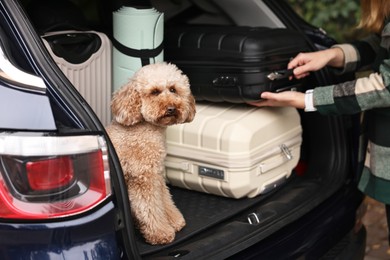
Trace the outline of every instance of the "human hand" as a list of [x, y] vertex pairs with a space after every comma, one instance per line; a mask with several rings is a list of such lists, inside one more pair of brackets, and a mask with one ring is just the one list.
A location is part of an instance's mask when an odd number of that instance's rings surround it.
[[268, 92], [264, 92], [260, 95], [263, 100], [256, 102], [248, 102], [248, 104], [260, 107], [270, 106], [275, 107], [283, 107], [288, 106], [297, 108], [301, 109], [305, 108], [305, 94], [300, 92], [292, 91], [285, 91], [277, 93]]
[[343, 66], [344, 60], [344, 55], [343, 51], [339, 48], [332, 48], [328, 49], [314, 52], [302, 53], [298, 54], [295, 58], [290, 61], [288, 65], [288, 69], [294, 69], [294, 76], [298, 79], [308, 76], [310, 72], [319, 70], [328, 65], [335, 67], [339, 67]]

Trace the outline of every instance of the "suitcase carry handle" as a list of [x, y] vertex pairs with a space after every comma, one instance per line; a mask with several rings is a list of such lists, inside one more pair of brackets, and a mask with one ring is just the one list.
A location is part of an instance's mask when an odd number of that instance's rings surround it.
[[267, 78], [271, 80], [272, 81], [276, 80], [283, 79], [293, 76], [293, 69], [284, 69], [286, 70], [281, 70], [275, 71], [267, 75]]

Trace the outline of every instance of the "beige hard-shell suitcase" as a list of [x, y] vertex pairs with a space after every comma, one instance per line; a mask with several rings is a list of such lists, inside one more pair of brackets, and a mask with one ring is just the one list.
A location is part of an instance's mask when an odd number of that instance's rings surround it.
[[197, 103], [197, 113], [193, 122], [179, 125], [169, 126], [166, 133], [167, 152], [165, 173], [167, 182], [174, 186], [232, 198], [252, 197], [269, 192], [283, 183], [289, 178], [300, 157], [300, 149], [302, 141], [302, 131], [299, 114], [295, 108], [258, 108], [237, 104]]
[[43, 41], [51, 56], [62, 71], [92, 108], [102, 123], [106, 126], [111, 120], [110, 106], [112, 90], [112, 45], [110, 40], [106, 34], [95, 31], [72, 31], [63, 31], [49, 32], [42, 36]]

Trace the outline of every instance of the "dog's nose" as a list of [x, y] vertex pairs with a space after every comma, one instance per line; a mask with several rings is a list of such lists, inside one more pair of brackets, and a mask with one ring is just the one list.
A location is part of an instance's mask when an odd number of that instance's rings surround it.
[[170, 107], [167, 107], [167, 112], [166, 110], [167, 115], [174, 115], [176, 112], [176, 107], [172, 106], [168, 106]]

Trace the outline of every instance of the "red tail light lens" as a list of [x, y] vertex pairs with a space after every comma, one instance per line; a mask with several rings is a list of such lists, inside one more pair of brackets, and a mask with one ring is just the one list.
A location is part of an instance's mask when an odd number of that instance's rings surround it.
[[62, 156], [62, 157], [46, 159], [35, 161], [30, 161], [26, 163], [26, 172], [28, 183], [32, 190], [42, 191], [45, 190], [50, 190], [67, 186], [74, 178], [74, 168], [72, 162], [71, 156]]
[[84, 212], [94, 207], [102, 202], [111, 194], [111, 190], [105, 139], [100, 136], [85, 136], [53, 137], [41, 136], [37, 137], [15, 136], [0, 136], [0, 218], [27, 219], [42, 219], [63, 217]]

